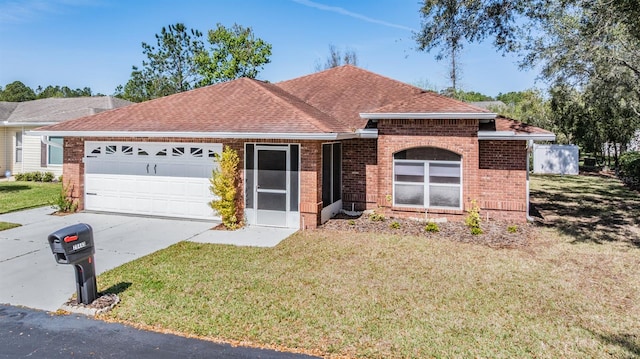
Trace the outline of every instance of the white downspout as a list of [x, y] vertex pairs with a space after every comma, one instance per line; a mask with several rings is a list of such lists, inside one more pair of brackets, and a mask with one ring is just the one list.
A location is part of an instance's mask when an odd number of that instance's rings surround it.
[[526, 171], [526, 217], [527, 221], [532, 222], [534, 221], [534, 218], [530, 216], [530, 163], [531, 155], [533, 148], [533, 140], [529, 140], [528, 143], [527, 148]]

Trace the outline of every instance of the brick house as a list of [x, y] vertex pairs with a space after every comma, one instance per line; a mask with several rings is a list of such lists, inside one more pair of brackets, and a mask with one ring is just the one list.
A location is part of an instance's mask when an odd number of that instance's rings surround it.
[[499, 116], [487, 110], [429, 92], [353, 66], [348, 65], [274, 84], [243, 78], [133, 105], [34, 130], [32, 134], [64, 137], [64, 179], [81, 209], [163, 216], [208, 219], [217, 216], [206, 204], [211, 198], [208, 180], [214, 165], [212, 157], [226, 146], [236, 149], [241, 159], [238, 201], [247, 224], [301, 228], [313, 228], [343, 210], [377, 209], [393, 216], [445, 217], [454, 220], [463, 218], [472, 200], [476, 200], [483, 214], [514, 221], [526, 221], [528, 208], [528, 144], [534, 140], [553, 141], [555, 134]]

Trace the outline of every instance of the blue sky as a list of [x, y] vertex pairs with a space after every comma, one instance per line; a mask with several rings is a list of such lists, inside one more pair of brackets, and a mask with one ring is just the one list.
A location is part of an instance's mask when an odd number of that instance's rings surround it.
[[[420, 28], [419, 0], [338, 1], [334, 0], [132, 0], [128, 1], [102, 0], [0, 0], [0, 87], [18, 79], [33, 88], [52, 84], [75, 88], [89, 86], [95, 93], [112, 94], [117, 85], [127, 83], [133, 65], [140, 65], [143, 59], [141, 42], [155, 44], [154, 36], [164, 26], [181, 22], [204, 33], [219, 23], [229, 27], [234, 23], [253, 28], [254, 34], [273, 45], [271, 63], [265, 66], [258, 78], [274, 82], [286, 80], [314, 72], [316, 64], [325, 60], [329, 52], [329, 44], [356, 51], [359, 67], [411, 84], [429, 83], [438, 90], [448, 86], [446, 61], [435, 61], [433, 53], [417, 52], [412, 33]], [[514, 57], [503, 57], [488, 44], [468, 45], [462, 55], [462, 89], [469, 91], [477, 91], [493, 96], [501, 92], [517, 91], [543, 85], [535, 83], [536, 72], [519, 71]]]

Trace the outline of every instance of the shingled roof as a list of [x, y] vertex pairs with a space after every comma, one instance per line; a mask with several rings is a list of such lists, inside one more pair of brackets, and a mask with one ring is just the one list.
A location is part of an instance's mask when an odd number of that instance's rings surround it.
[[315, 107], [342, 121], [349, 127], [358, 129], [365, 127], [367, 120], [360, 117], [360, 113], [372, 111], [380, 107], [424, 93], [425, 91], [417, 87], [350, 65], [342, 66], [286, 81], [277, 83], [278, 86]]
[[351, 130], [335, 119], [274, 85], [247, 78], [238, 79], [136, 104], [126, 107], [46, 127], [46, 131], [103, 131], [207, 133], [315, 133], [350, 132]]
[[0, 102], [0, 121], [6, 126], [19, 125], [37, 125], [50, 124], [86, 116], [112, 109], [129, 105], [132, 102], [109, 96], [95, 96], [93, 97], [61, 98], [48, 98], [22, 102]]

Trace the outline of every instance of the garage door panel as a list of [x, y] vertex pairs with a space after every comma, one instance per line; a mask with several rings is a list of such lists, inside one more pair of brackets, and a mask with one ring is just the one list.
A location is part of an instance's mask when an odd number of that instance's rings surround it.
[[223, 146], [215, 144], [118, 143], [114, 142], [87, 142], [85, 150], [85, 207], [89, 210], [94, 210], [164, 216], [210, 219], [219, 219], [217, 215], [207, 204], [214, 198], [209, 189], [211, 172], [214, 166], [212, 155], [221, 151]]

